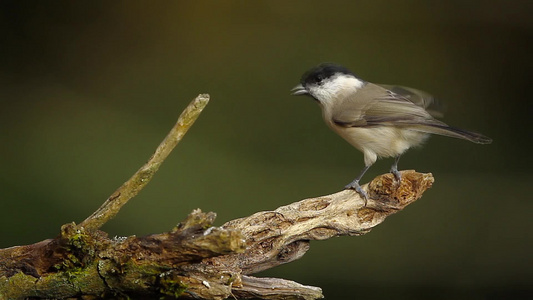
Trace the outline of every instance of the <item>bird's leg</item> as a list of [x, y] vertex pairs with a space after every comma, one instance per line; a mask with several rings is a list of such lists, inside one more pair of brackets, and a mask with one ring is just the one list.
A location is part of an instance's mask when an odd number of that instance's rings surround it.
[[369, 166], [365, 166], [360, 175], [347, 185], [346, 184], [345, 189], [354, 189], [365, 201], [365, 207], [367, 202], [368, 197], [367, 193], [362, 189], [359, 183], [360, 180], [366, 172], [369, 169], [370, 165]]
[[401, 182], [401, 174], [398, 170], [398, 164], [400, 157], [400, 155], [399, 155], [395, 157], [395, 160], [392, 166], [391, 167], [390, 171], [395, 177], [398, 182]]

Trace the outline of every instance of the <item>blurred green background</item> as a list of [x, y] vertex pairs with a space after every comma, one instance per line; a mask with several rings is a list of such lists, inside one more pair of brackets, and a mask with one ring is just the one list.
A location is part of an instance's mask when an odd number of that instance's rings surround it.
[[[363, 166], [362, 155], [324, 126], [318, 106], [310, 98], [290, 96], [289, 92], [308, 68], [325, 61], [342, 63], [367, 81], [406, 85], [429, 91], [447, 104], [446, 123], [492, 136], [494, 143], [485, 146], [443, 137], [432, 137], [423, 149], [410, 150], [400, 161], [400, 168], [434, 173], [436, 185], [419, 201], [364, 236], [312, 242], [311, 250], [301, 260], [265, 272], [259, 276], [278, 276], [323, 288], [327, 299], [515, 299], [533, 292], [533, 202], [527, 188], [531, 183], [531, 86], [533, 22], [531, 17], [532, 1], [41, 1], [1, 1], [0, 6], [0, 165], [0, 247], [33, 243], [56, 235], [62, 223], [82, 221], [145, 162], [176, 120], [182, 109], [199, 93], [210, 93], [211, 103], [147, 188], [103, 228], [112, 235], [141, 235], [167, 231], [195, 208], [218, 213], [217, 224], [306, 198], [336, 192], [357, 175]], [[364, 182], [389, 170], [392, 159], [378, 161], [365, 176]]]

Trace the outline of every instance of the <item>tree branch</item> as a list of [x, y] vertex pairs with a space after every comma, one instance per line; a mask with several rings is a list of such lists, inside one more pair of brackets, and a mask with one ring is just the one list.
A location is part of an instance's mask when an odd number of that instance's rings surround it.
[[334, 194], [302, 200], [271, 211], [259, 212], [247, 217], [230, 221], [219, 227], [212, 227], [216, 215], [195, 210], [188, 217], [169, 232], [141, 237], [110, 238], [98, 228], [115, 215], [124, 204], [142, 189], [194, 121], [209, 99], [207, 95], [200, 95], [188, 107], [149, 161], [108, 199], [97, 211], [79, 225], [73, 223], [62, 225], [59, 236], [30, 245], [0, 249], [0, 299], [53, 298], [57, 299], [78, 298], [94, 298], [181, 297], [197, 299], [224, 299], [232, 296], [241, 299], [257, 298], [286, 300], [291, 299], [305, 300], [322, 298], [321, 288], [306, 286], [289, 280], [272, 278], [256, 278], [249, 275], [301, 258], [309, 248], [311, 240], [323, 240], [336, 236], [356, 236], [368, 233], [371, 229], [384, 221], [386, 217], [402, 209], [419, 198], [433, 183], [432, 175], [402, 170], [402, 180], [399, 184], [390, 173], [381, 175], [362, 187], [370, 197], [367, 204], [354, 190], [345, 190]]
[[113, 218], [119, 211], [130, 199], [134, 197], [147, 185], [159, 168], [162, 163], [181, 140], [186, 133], [196, 120], [209, 101], [209, 94], [199, 94], [187, 107], [179, 117], [177, 122], [158, 147], [155, 152], [147, 162], [127, 181], [112, 194], [102, 205], [102, 206], [80, 224], [80, 227], [91, 230], [98, 229], [109, 220]]
[[271, 278], [255, 278], [248, 275], [299, 259], [307, 252], [310, 240], [322, 240], [341, 235], [357, 236], [367, 233], [391, 215], [418, 199], [433, 183], [433, 175], [418, 173], [414, 171], [402, 171], [402, 181], [398, 185], [390, 173], [376, 177], [370, 184], [362, 186], [371, 196], [366, 207], [358, 194], [351, 190], [296, 202], [272, 211], [259, 212], [247, 217], [230, 221], [220, 227], [211, 227], [215, 218], [215, 213], [203, 213], [197, 210], [170, 232], [142, 237], [134, 237], [109, 239], [105, 233], [100, 231], [87, 231], [74, 224], [67, 224], [63, 226], [59, 237], [31, 245], [0, 250], [0, 291], [10, 299], [21, 299], [29, 297], [66, 298], [88, 295], [111, 298], [122, 295], [178, 296], [197, 299], [223, 299], [233, 295], [241, 299], [257, 298], [264, 299], [318, 299], [323, 297], [320, 288], [305, 286], [288, 280]]

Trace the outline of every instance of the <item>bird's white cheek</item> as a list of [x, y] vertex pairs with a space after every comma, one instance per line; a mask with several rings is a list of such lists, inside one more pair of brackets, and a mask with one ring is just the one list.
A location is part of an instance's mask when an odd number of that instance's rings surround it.
[[317, 85], [310, 87], [310, 93], [317, 99], [321, 102], [323, 106], [329, 106], [335, 104], [335, 101], [342, 99], [349, 95], [356, 93], [358, 89], [364, 86], [364, 82], [354, 77], [350, 76], [337, 76], [333, 78], [322, 83], [322, 85]]
[[326, 103], [331, 101], [329, 100], [334, 96], [334, 92], [336, 92], [329, 89], [323, 88], [319, 86], [314, 86], [309, 88], [309, 91], [312, 96], [322, 103]]

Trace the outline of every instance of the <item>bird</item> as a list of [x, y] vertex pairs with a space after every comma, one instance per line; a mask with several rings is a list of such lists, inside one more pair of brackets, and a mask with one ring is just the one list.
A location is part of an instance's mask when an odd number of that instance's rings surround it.
[[347, 68], [333, 63], [322, 63], [304, 73], [298, 85], [291, 90], [293, 96], [306, 95], [312, 97], [321, 107], [323, 119], [330, 128], [354, 147], [363, 153], [365, 166], [356, 178], [344, 187], [347, 189], [353, 189], [365, 200], [365, 206], [368, 199], [367, 192], [361, 188], [360, 181], [368, 169], [380, 158], [394, 157], [394, 161], [390, 169], [397, 182], [401, 182], [401, 174], [398, 170], [398, 163], [402, 154], [409, 149], [423, 144], [431, 134], [439, 135], [463, 139], [479, 144], [488, 144], [493, 141], [484, 135], [474, 132], [449, 126], [445, 123], [436, 119], [442, 117], [440, 104], [436, 99], [426, 92], [409, 87], [371, 83], [360, 78]]

